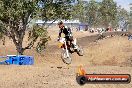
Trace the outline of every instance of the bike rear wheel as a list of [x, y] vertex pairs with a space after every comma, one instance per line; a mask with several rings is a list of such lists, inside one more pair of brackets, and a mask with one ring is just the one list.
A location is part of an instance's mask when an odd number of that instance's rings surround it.
[[79, 56], [83, 56], [83, 52], [84, 54], [83, 49], [81, 46], [80, 47], [79, 45], [77, 49], [77, 53]]

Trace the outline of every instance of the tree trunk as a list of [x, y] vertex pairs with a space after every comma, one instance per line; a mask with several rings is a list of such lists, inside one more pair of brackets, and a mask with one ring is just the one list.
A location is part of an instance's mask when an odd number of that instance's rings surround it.
[[25, 33], [25, 31], [19, 31], [17, 35], [19, 36], [16, 38], [15, 35], [14, 31], [10, 32], [12, 33], [12, 38], [14, 43], [16, 47], [17, 53], [19, 55], [23, 55], [24, 50], [22, 46], [23, 38], [23, 37]]
[[23, 49], [19, 47], [18, 49], [17, 47], [17, 55], [23, 55], [23, 51], [24, 53]]
[[18, 37], [18, 43], [16, 47], [17, 51], [18, 56], [19, 55], [23, 55], [23, 54], [25, 50], [24, 48], [23, 50], [22, 42], [23, 44], [23, 40], [25, 33], [26, 27], [28, 19], [27, 18], [25, 23], [23, 19], [23, 25], [22, 23], [23, 28], [18, 32], [19, 36]]
[[18, 55], [23, 55], [24, 51], [22, 47], [22, 43], [20, 43], [16, 46], [17, 54]]

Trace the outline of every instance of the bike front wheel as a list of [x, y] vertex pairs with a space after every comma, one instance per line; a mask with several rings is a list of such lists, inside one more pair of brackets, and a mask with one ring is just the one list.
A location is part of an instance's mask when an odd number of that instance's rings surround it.
[[61, 57], [64, 63], [69, 64], [71, 64], [71, 60], [72, 61], [70, 53], [68, 51], [69, 57], [67, 54], [66, 50], [63, 50], [61, 54]]

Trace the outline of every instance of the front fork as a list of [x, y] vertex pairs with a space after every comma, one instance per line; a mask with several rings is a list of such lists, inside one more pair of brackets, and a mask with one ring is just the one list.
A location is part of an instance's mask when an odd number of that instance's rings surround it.
[[76, 37], [73, 42], [72, 42], [74, 46], [74, 49], [77, 49], [78, 47]]
[[65, 45], [67, 57], [69, 57], [69, 54], [67, 46], [66, 41], [64, 43]]

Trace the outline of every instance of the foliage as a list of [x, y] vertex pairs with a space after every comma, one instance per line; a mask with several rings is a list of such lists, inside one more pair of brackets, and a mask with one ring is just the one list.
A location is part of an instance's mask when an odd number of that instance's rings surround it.
[[31, 21], [33, 19], [37, 18], [41, 19], [42, 18], [45, 22], [45, 23], [50, 20], [55, 20], [59, 18], [65, 19], [66, 18], [71, 17], [68, 15], [70, 15], [68, 11], [68, 6], [70, 6], [70, 0], [0, 0], [0, 33], [1, 31], [0, 36], [5, 35], [11, 38], [13, 41], [16, 47], [18, 54], [23, 54], [23, 52], [27, 49], [31, 49], [32, 46], [33, 48], [34, 43], [37, 42], [37, 39], [41, 39], [38, 42], [39, 45], [44, 46], [46, 45], [44, 44], [48, 41], [47, 38], [47, 33], [45, 28], [36, 28], [35, 25], [32, 31], [30, 31], [31, 36], [29, 36], [29, 38], [31, 42], [25, 47], [23, 47], [22, 42], [23, 44], [23, 39], [25, 35], [27, 30], [27, 26]]
[[71, 13], [72, 17], [71, 18], [73, 19], [77, 19], [81, 21], [81, 22], [85, 22], [85, 13], [84, 15], [85, 11], [84, 2], [83, 4], [82, 0], [78, 0], [78, 3], [73, 6], [72, 8], [72, 12]]
[[33, 30], [29, 31], [29, 35], [28, 40], [32, 42], [27, 46], [29, 46], [33, 47], [34, 44], [37, 40], [39, 37], [39, 42], [37, 43], [36, 50], [38, 52], [40, 52], [45, 49], [47, 44], [48, 40], [50, 40], [50, 36], [48, 36], [48, 34], [47, 30], [42, 27], [43, 26], [34, 25]]
[[128, 13], [125, 9], [117, 7], [116, 1], [115, 3], [113, 0], [103, 0], [100, 2], [95, 1], [97, 0], [91, 0], [88, 2], [84, 2], [80, 0], [78, 1], [81, 3], [75, 4], [75, 6], [73, 8], [72, 16], [74, 20], [75, 18], [80, 20], [82, 22], [87, 23], [91, 26], [89, 27], [96, 27], [100, 26], [107, 27], [110, 25], [114, 27], [117, 27], [118, 25], [119, 18], [124, 17], [126, 19], [128, 19], [129, 15], [128, 17]]
[[94, 0], [90, 0], [88, 4], [87, 2], [86, 9], [86, 11], [87, 21], [90, 26], [94, 26], [92, 25], [96, 26], [98, 24], [99, 20], [99, 16], [100, 14], [98, 13], [101, 13], [97, 10], [99, 10], [99, 3]]
[[116, 3], [112, 0], [103, 0], [101, 3], [100, 11], [101, 11], [102, 18], [102, 22], [103, 22], [105, 27], [108, 27], [110, 23], [112, 24], [114, 20], [115, 22], [116, 18], [117, 11], [116, 7]]

